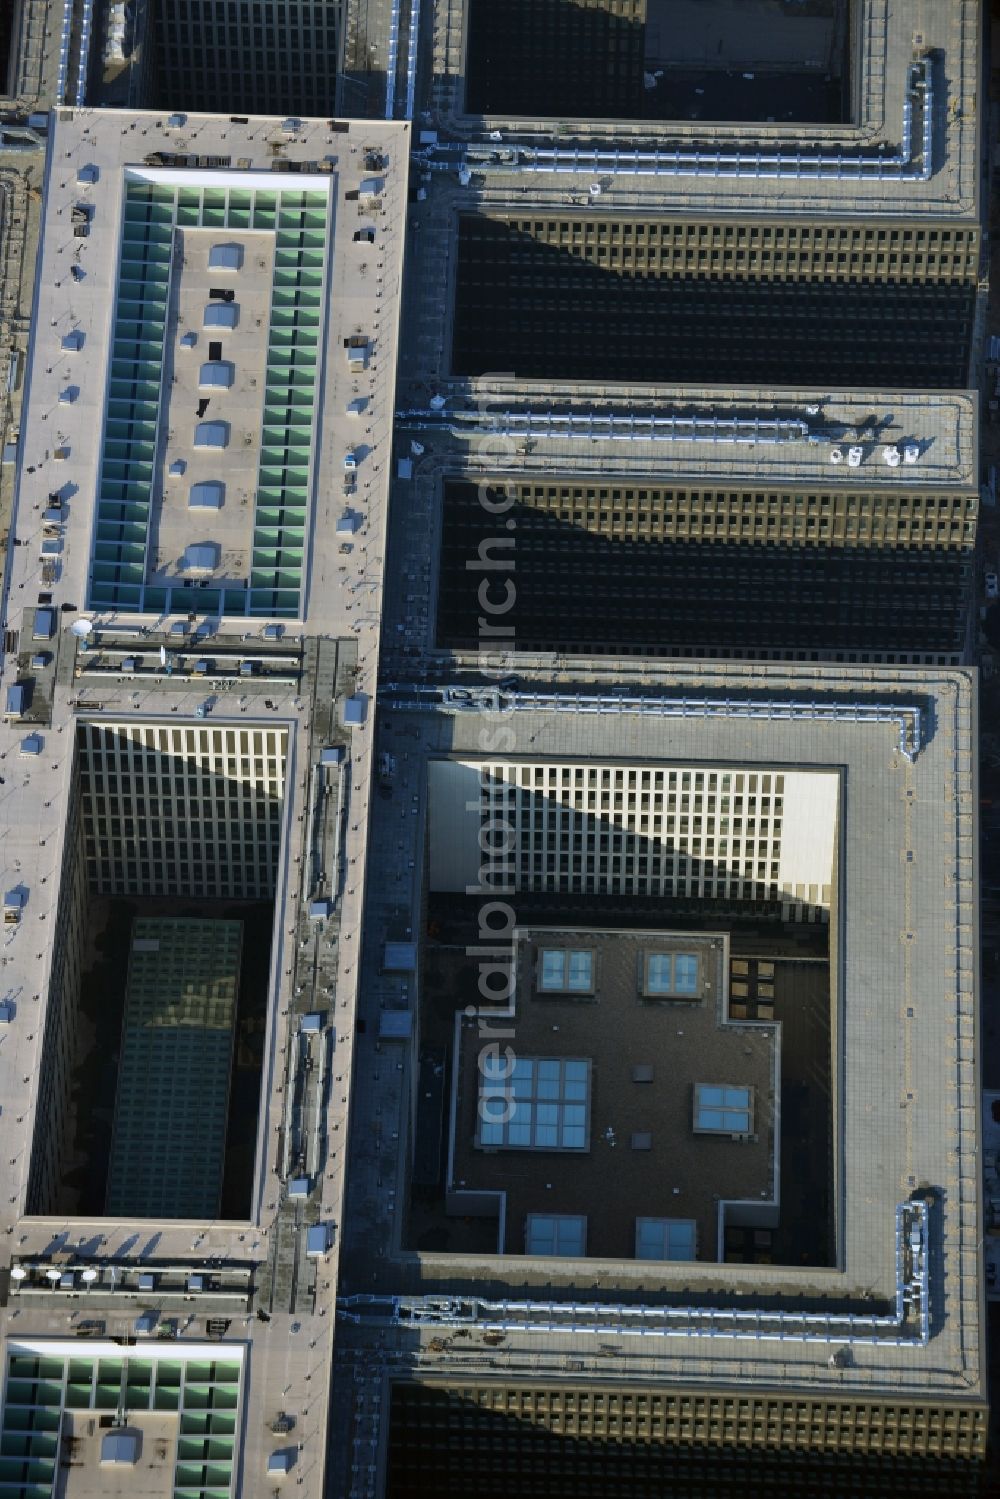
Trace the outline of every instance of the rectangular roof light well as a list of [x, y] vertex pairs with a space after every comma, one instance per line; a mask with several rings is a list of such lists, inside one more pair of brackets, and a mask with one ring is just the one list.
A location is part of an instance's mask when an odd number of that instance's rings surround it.
[[649, 952], [644, 955], [644, 972], [643, 993], [648, 996], [696, 996], [699, 992], [700, 986], [698, 957], [695, 953], [675, 952]]
[[226, 303], [210, 303], [205, 307], [204, 316], [204, 326], [228, 329], [233, 329], [237, 326], [239, 311], [239, 304], [232, 302]]
[[201, 365], [199, 373], [199, 386], [204, 388], [211, 387], [231, 388], [234, 381], [234, 366], [231, 361], [219, 360], [211, 360]]
[[546, 992], [592, 993], [593, 989], [593, 954], [590, 950], [564, 949], [543, 949], [540, 954], [538, 976], [538, 988]]
[[707, 1084], [695, 1084], [694, 1129], [699, 1132], [735, 1134], [750, 1132], [752, 1113], [751, 1087]]
[[243, 246], [237, 243], [223, 243], [212, 246], [209, 252], [208, 267], [213, 270], [239, 271], [242, 267], [244, 255]]
[[219, 549], [216, 543], [207, 543], [191, 543], [186, 547], [184, 555], [184, 570], [191, 572], [212, 572], [218, 563]]
[[696, 1256], [696, 1224], [694, 1220], [689, 1220], [647, 1217], [637, 1217], [636, 1222], [635, 1245], [635, 1258], [647, 1260], [694, 1260]]
[[229, 423], [220, 421], [206, 421], [198, 424], [195, 431], [194, 444], [195, 448], [224, 448], [228, 446], [229, 440]]
[[203, 481], [192, 485], [189, 494], [189, 509], [210, 509], [217, 510], [221, 508], [224, 500], [225, 486], [222, 481]]
[[525, 1238], [525, 1252], [529, 1255], [552, 1256], [583, 1256], [586, 1251], [586, 1236], [587, 1220], [585, 1216], [564, 1214], [529, 1214], [526, 1219]]

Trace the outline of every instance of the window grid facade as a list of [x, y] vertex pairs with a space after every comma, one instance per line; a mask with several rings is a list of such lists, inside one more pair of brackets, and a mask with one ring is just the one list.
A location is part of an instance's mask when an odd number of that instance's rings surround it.
[[[497, 1382], [444, 1387], [415, 1383], [393, 1386], [391, 1433], [394, 1456], [409, 1487], [390, 1487], [390, 1495], [402, 1495], [424, 1473], [442, 1470], [457, 1449], [475, 1455], [486, 1475], [524, 1451], [522, 1434], [537, 1425], [567, 1437], [626, 1443], [744, 1450], [781, 1449], [790, 1452], [980, 1459], [985, 1456], [988, 1420], [985, 1404], [929, 1404], [904, 1401], [824, 1398], [804, 1392], [753, 1395], [709, 1390], [513, 1385]], [[901, 1475], [900, 1494], [917, 1492], [919, 1472]], [[623, 1478], [635, 1477], [635, 1451], [625, 1449]], [[788, 1473], [790, 1494], [801, 1494], [801, 1470]], [[580, 1475], [594, 1462], [585, 1450], [580, 1458]]]
[[279, 858], [287, 735], [283, 730], [98, 723], [85, 723], [77, 729], [86, 862], [91, 888], [100, 895], [193, 895], [256, 899], [274, 896]]
[[534, 892], [604, 893], [626, 890], [634, 894], [761, 900], [793, 899], [779, 884], [784, 778], [780, 773], [672, 768], [547, 764], [491, 764], [481, 768], [482, 823], [512, 827], [514, 874], [517, 889]]
[[334, 115], [342, 9], [341, 0], [155, 0], [155, 31], [161, 107], [218, 113], [289, 114], [317, 117]]
[[743, 487], [718, 487], [597, 484], [570, 479], [513, 485], [514, 501], [524, 509], [518, 524], [518, 562], [521, 546], [547, 534], [546, 518], [583, 529], [590, 534], [622, 541], [650, 542], [672, 540], [736, 541], [757, 546], [777, 543], [974, 551], [979, 507], [979, 494], [898, 488], [863, 490]]
[[643, 80], [647, 0], [579, 0], [571, 5], [535, 0], [507, 0], [500, 6], [493, 0], [471, 0], [468, 11], [466, 111], [472, 113], [578, 115], [584, 100], [591, 117], [640, 117], [643, 113]]
[[[521, 649], [680, 655], [780, 656], [801, 658], [961, 660], [966, 645], [979, 507], [979, 494], [883, 485], [877, 489], [662, 486], [587, 482], [570, 477], [514, 486], [511, 516], [517, 528], [517, 593], [507, 620]], [[452, 481], [445, 485], [437, 630], [441, 646], [478, 649], [478, 577], [465, 564], [489, 543], [489, 517], [474, 486]]]
[[453, 374], [478, 376], [492, 370], [514, 370], [522, 378], [787, 385], [893, 388], [960, 388], [967, 384], [979, 257], [978, 228], [968, 225], [819, 222], [799, 223], [629, 219], [592, 215], [567, 218], [463, 215], [459, 223]]
[[756, 219], [751, 223], [728, 220], [613, 219], [595, 216], [568, 218], [468, 215], [462, 219], [463, 232], [471, 239], [493, 244], [499, 228], [514, 239], [523, 255], [535, 244], [574, 251], [616, 269], [687, 275], [712, 272], [757, 279], [771, 275], [824, 280], [974, 280], [978, 272], [981, 234], [977, 225], [933, 225], [921, 222], [903, 223], [830, 221], [809, 223]]

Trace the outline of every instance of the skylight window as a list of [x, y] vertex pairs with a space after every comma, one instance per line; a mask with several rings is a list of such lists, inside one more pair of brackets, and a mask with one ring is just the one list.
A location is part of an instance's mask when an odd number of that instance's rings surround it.
[[695, 1084], [694, 1129], [699, 1132], [737, 1134], [750, 1133], [752, 1111], [751, 1088], [746, 1086]]
[[679, 1261], [695, 1260], [696, 1256], [696, 1225], [694, 1220], [687, 1220], [647, 1217], [638, 1217], [636, 1221], [635, 1258], [644, 1260]]
[[213, 361], [204, 362], [200, 367], [199, 378], [199, 388], [205, 388], [216, 387], [231, 388], [234, 381], [234, 365], [228, 361]]
[[227, 303], [210, 303], [205, 307], [204, 316], [204, 326], [226, 329], [233, 329], [237, 326], [239, 310], [238, 304], [233, 302]]
[[486, 1054], [481, 1072], [476, 1143], [484, 1148], [517, 1149], [587, 1150], [589, 1141], [590, 1062], [584, 1059], [517, 1057], [510, 1068], [503, 1059]]
[[184, 570], [190, 572], [212, 572], [218, 564], [219, 556], [219, 547], [216, 543], [207, 542], [205, 543], [191, 543], [186, 547], [184, 555]]
[[224, 448], [228, 446], [229, 436], [229, 424], [225, 422], [213, 421], [206, 421], [198, 424], [195, 431], [194, 444], [195, 448]]
[[242, 266], [244, 257], [243, 246], [237, 243], [224, 243], [211, 246], [209, 253], [208, 266], [210, 270], [239, 271]]
[[210, 509], [217, 510], [221, 508], [223, 503], [225, 487], [222, 481], [202, 481], [192, 485], [189, 494], [189, 509]]
[[561, 1214], [527, 1214], [525, 1237], [525, 1253], [529, 1255], [552, 1256], [583, 1256], [586, 1251], [586, 1236], [587, 1220], [585, 1216]]
[[647, 996], [682, 997], [696, 997], [700, 992], [700, 968], [698, 955], [687, 952], [652, 952], [645, 955], [644, 992]]
[[538, 988], [546, 992], [592, 993], [593, 989], [593, 952], [589, 950], [567, 949], [543, 949], [540, 953], [538, 976]]

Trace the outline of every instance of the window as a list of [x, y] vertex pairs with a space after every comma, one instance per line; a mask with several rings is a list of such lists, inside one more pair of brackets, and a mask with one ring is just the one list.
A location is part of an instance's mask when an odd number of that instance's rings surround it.
[[654, 952], [645, 954], [645, 965], [643, 993], [648, 996], [698, 996], [700, 989], [699, 959], [696, 954], [681, 952]]
[[571, 1215], [549, 1215], [527, 1214], [525, 1240], [525, 1253], [529, 1255], [560, 1256], [580, 1256], [586, 1254], [586, 1217]]
[[647, 1260], [694, 1260], [696, 1256], [696, 1225], [694, 1220], [679, 1220], [650, 1217], [638, 1217], [636, 1221], [635, 1248], [635, 1258]]
[[478, 1106], [477, 1143], [482, 1148], [587, 1150], [588, 1138], [590, 1063], [584, 1059], [517, 1057], [510, 1068], [503, 1058], [486, 1055], [483, 1065]]
[[538, 988], [547, 992], [591, 993], [593, 989], [593, 953], [588, 950], [556, 949], [543, 949], [540, 954], [538, 977]]
[[695, 1131], [727, 1133], [749, 1133], [751, 1122], [751, 1088], [744, 1086], [696, 1084], [695, 1088], [694, 1127]]

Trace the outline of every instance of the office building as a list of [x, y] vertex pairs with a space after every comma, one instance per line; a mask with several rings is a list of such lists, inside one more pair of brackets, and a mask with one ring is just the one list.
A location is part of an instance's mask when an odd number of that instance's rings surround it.
[[[979, 140], [980, 12], [975, 4], [686, 5], [497, 6], [442, 0], [432, 10], [413, 226], [382, 669], [381, 796], [374, 810], [363, 1013], [344, 1241], [333, 1435], [347, 1494], [656, 1494], [974, 1492], [980, 1477], [987, 1422], [980, 1245], [974, 681], [967, 673], [979, 481], [975, 398], [967, 393], [983, 323]], [[740, 836], [721, 806], [723, 776], [745, 777]]]
[[22, 1496], [65, 1487], [214, 1497], [259, 1492], [292, 1471], [305, 1494], [322, 1495], [342, 1187], [332, 1143], [346, 1123], [347, 1089], [330, 1090], [335, 1067], [349, 1072], [356, 971], [350, 957], [363, 893], [380, 593], [410, 127], [259, 116], [251, 126], [222, 117], [72, 109], [51, 115], [37, 284], [5, 598], [5, 792], [2, 864], [6, 986], [0, 1005], [0, 1088], [8, 1134], [1, 1216], [9, 1245], [0, 1318], [3, 1353], [1, 1493]]
[[[385, 1492], [452, 1492], [486, 1477], [483, 1451], [503, 1452], [561, 1493], [592, 1468], [594, 1492], [643, 1493], [666, 1481], [726, 1489], [764, 1446], [778, 1485], [828, 1483], [869, 1453], [887, 1493], [912, 1480], [912, 1455], [926, 1454], [935, 1483], [973, 1484], [986, 1442], [976, 1221], [979, 1215], [973, 686], [963, 672], [938, 668], [585, 659], [561, 665], [556, 685], [545, 657], [524, 653], [502, 688], [396, 682], [386, 690], [384, 743], [411, 782], [422, 763], [429, 779], [425, 850], [412, 839], [425, 932], [408, 963], [390, 962], [380, 938], [403, 935], [393, 881], [373, 913], [367, 961], [381, 1073], [387, 1048], [419, 1034], [421, 1086], [396, 1117], [406, 1166], [392, 1181], [408, 1207], [386, 1214], [376, 1259], [362, 1202], [378, 1194], [384, 1112], [371, 1150], [360, 1111], [342, 1289], [343, 1361], [360, 1371], [376, 1336], [406, 1352], [393, 1374]], [[401, 839], [393, 794], [372, 836], [386, 861]], [[365, 1456], [370, 1428], [346, 1413], [338, 1429]], [[432, 1432], [420, 1457], [412, 1451], [414, 1420]], [[614, 1462], [594, 1445], [623, 1436]]]

